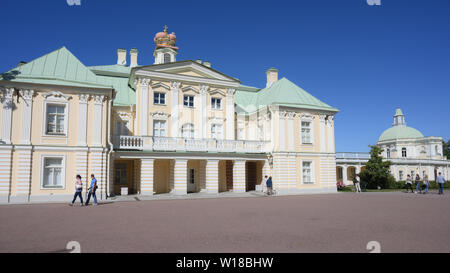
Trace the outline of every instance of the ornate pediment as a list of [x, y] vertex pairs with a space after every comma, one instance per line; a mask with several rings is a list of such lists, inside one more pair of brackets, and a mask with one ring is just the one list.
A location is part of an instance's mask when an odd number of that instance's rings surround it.
[[43, 97], [46, 99], [52, 99], [68, 101], [69, 100], [73, 97], [69, 95], [67, 95], [59, 91], [51, 91], [43, 95]]

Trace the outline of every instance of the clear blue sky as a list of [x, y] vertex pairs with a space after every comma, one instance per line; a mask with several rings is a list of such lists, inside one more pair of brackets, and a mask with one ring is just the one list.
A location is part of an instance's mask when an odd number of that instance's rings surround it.
[[1, 0], [2, 34], [0, 56], [0, 71], [4, 72], [14, 67], [20, 61], [29, 61], [64, 45], [86, 65], [102, 65], [116, 63], [116, 48], [139, 48], [139, 65], [153, 64], [153, 36], [166, 24], [177, 34], [179, 50], [178, 60], [199, 58], [210, 61], [214, 68], [239, 79], [245, 84], [260, 87], [265, 87], [265, 70], [270, 67], [279, 68], [280, 77], [286, 77], [318, 98], [340, 110], [335, 119], [336, 151], [368, 151], [368, 145], [376, 142], [380, 134], [392, 124], [392, 117], [397, 106], [401, 107], [406, 116], [407, 124], [419, 130], [426, 136], [441, 136], [445, 139], [450, 139], [450, 0], [381, 0], [381, 6], [368, 6], [365, 0], [298, 0], [294, 1], [274, 0], [207, 1], [191, 0], [156, 1], [152, 0], [81, 0], [81, 6], [68, 6], [65, 0], [28, 1], [24, 0]]

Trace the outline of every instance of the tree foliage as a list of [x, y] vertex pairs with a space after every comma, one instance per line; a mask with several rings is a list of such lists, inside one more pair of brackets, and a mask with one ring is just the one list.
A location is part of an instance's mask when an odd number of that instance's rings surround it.
[[379, 187], [383, 189], [389, 188], [389, 185], [396, 181], [390, 172], [391, 161], [383, 161], [381, 154], [383, 150], [377, 146], [369, 146], [371, 149], [370, 154], [370, 158], [366, 165], [365, 169], [359, 173], [361, 184], [370, 189], [376, 189]]
[[450, 140], [446, 141], [448, 142], [443, 141], [442, 146], [443, 144], [443, 155], [447, 157], [447, 159], [450, 159]]

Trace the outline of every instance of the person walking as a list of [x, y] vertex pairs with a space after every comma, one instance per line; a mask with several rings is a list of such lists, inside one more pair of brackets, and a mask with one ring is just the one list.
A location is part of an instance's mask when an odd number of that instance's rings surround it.
[[422, 193], [420, 186], [421, 186], [420, 183], [421, 185], [420, 181], [420, 177], [417, 173], [416, 175], [415, 180], [416, 189], [415, 191], [416, 195], [418, 193]]
[[408, 173], [407, 178], [405, 184], [406, 191], [407, 193], [409, 188], [410, 189], [412, 194], [414, 192], [412, 186], [412, 181], [410, 176]]
[[267, 189], [267, 193], [268, 195], [272, 195], [273, 192], [272, 187], [272, 178], [271, 176], [267, 179], [266, 183]]
[[428, 192], [429, 186], [429, 182], [428, 175], [425, 175], [423, 179], [422, 190], [423, 190], [423, 194], [427, 194]]
[[355, 187], [356, 192], [359, 193], [357, 192], [361, 193], [360, 180], [359, 176], [357, 175], [356, 174], [353, 178], [353, 182]]
[[268, 177], [266, 174], [263, 178], [263, 179], [261, 183], [261, 190], [264, 194], [265, 191], [265, 188], [267, 183]]
[[88, 190], [89, 190], [88, 196], [85, 205], [87, 206], [89, 203], [91, 195], [92, 196], [94, 201], [94, 205], [98, 205], [96, 196], [97, 182], [96, 178], [95, 178], [94, 174], [91, 174], [91, 182], [90, 186]]
[[79, 197], [81, 204], [82, 207], [83, 205], [83, 201], [82, 194], [83, 184], [81, 180], [81, 176], [80, 175], [76, 175], [75, 189], [75, 193], [72, 202], [68, 205], [73, 206], [74, 202], [75, 202], [77, 197]]
[[439, 194], [443, 195], [443, 193], [444, 183], [446, 182], [444, 178], [441, 174], [441, 173], [440, 171], [436, 180], [437, 184], [438, 182], [439, 190]]

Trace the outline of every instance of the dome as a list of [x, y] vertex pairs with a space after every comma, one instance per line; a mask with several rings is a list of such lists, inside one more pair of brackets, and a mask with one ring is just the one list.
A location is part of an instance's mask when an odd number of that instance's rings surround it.
[[382, 141], [398, 139], [417, 138], [422, 138], [424, 137], [422, 133], [416, 129], [409, 127], [405, 125], [397, 125], [399, 126], [394, 126], [384, 131], [381, 135], [378, 141]]
[[155, 39], [157, 39], [166, 37], [167, 34], [164, 32], [158, 32], [155, 36], [154, 40]]

